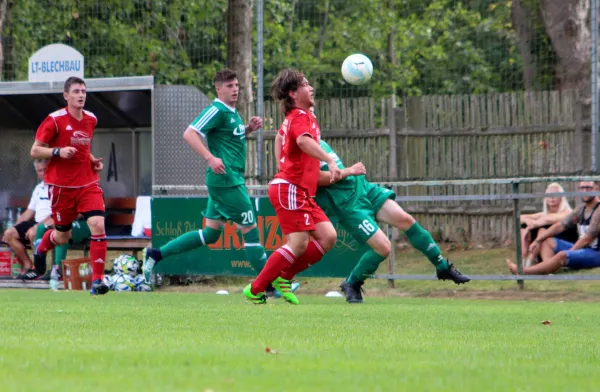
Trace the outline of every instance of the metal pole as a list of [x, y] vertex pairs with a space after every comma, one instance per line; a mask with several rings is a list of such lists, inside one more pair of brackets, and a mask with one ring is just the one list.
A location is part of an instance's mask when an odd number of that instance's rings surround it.
[[[523, 275], [522, 251], [521, 236], [520, 231], [521, 227], [520, 222], [519, 199], [514, 198], [514, 203], [513, 215], [514, 221], [515, 239], [516, 249], [516, 260], [518, 275]], [[512, 185], [512, 190], [513, 194], [519, 194], [519, 183], [515, 181]], [[518, 278], [517, 282], [517, 286], [520, 290], [524, 288], [524, 281]]]
[[596, 173], [597, 169], [598, 137], [598, 22], [597, 18], [598, 8], [597, 0], [592, 0], [592, 13], [591, 17], [592, 33], [592, 68], [591, 83], [592, 93], [592, 106], [591, 111], [592, 117], [591, 121], [592, 125], [592, 172]]
[[[263, 118], [264, 112], [264, 88], [263, 55], [263, 50], [264, 42], [263, 37], [264, 19], [263, 4], [264, 0], [257, 0], [257, 80], [258, 84], [257, 89], [257, 99], [256, 112], [259, 117]], [[260, 179], [263, 175], [263, 150], [264, 146], [263, 139], [263, 129], [262, 127], [258, 130], [257, 139], [257, 166], [258, 164], [257, 173]]]

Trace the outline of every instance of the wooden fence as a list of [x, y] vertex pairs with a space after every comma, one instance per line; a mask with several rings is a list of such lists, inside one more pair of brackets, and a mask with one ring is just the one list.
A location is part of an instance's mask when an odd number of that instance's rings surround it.
[[[393, 108], [391, 99], [376, 101], [371, 98], [320, 100], [315, 106], [323, 138], [329, 142], [347, 165], [361, 160], [367, 168], [369, 181], [388, 181], [512, 177], [574, 174], [588, 172], [590, 157], [590, 140], [589, 123], [582, 119], [582, 108], [575, 91], [543, 91], [533, 92], [409, 97], [399, 100], [399, 108]], [[443, 202], [407, 202], [402, 205], [441, 239], [465, 242], [479, 242], [492, 241], [503, 243], [513, 238], [510, 201], [447, 201]], [[275, 172], [273, 145], [275, 129], [284, 119], [273, 102], [265, 102], [264, 160], [263, 176], [258, 177], [256, 137], [249, 138], [248, 147], [248, 177], [252, 183], [265, 183]], [[398, 190], [404, 195], [443, 195], [500, 194], [512, 192], [506, 185], [415, 187]], [[522, 192], [543, 192], [547, 184], [530, 184], [523, 187]], [[541, 209], [541, 200], [525, 201], [525, 212]], [[242, 110], [246, 116], [253, 114], [253, 108], [249, 106]], [[576, 184], [563, 184], [567, 190], [573, 190]]]

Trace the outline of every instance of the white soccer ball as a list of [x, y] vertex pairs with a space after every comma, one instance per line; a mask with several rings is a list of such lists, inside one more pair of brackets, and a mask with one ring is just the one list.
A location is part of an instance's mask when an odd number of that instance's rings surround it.
[[115, 277], [114, 277], [110, 275], [105, 275], [103, 279], [104, 284], [106, 284], [109, 288], [110, 290], [114, 290], [115, 284]]
[[145, 283], [139, 284], [141, 285], [136, 286], [136, 290], [140, 292], [148, 292], [152, 291], [152, 287]]
[[122, 274], [124, 275], [119, 275], [115, 280], [114, 287], [114, 291], [131, 291], [135, 289], [135, 285], [134, 281], [132, 277], [126, 274]]
[[134, 276], [138, 275], [139, 264], [138, 260], [133, 257], [130, 256], [126, 261], [125, 268], [127, 272], [131, 277], [136, 277]]
[[347, 57], [342, 64], [341, 71], [344, 78], [348, 83], [355, 85], [360, 85], [369, 81], [373, 73], [373, 65], [369, 58], [363, 54], [357, 53], [358, 54], [353, 54]]
[[135, 285], [138, 286], [145, 283], [145, 279], [143, 275], [140, 274], [140, 275], [135, 276], [133, 279]]

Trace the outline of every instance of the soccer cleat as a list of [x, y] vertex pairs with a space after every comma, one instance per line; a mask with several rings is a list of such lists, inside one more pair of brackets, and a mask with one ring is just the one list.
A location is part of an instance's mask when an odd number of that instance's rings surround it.
[[101, 279], [97, 279], [92, 282], [92, 284], [90, 292], [91, 295], [102, 295], [106, 294], [109, 290], [109, 288]]
[[[268, 297], [281, 298], [281, 293], [274, 288], [272, 284], [270, 284], [265, 291], [266, 296]], [[299, 288], [300, 284], [299, 282], [294, 282], [292, 283], [291, 284], [291, 290], [293, 293]]]
[[279, 277], [273, 282], [273, 286], [277, 292], [278, 291], [283, 299], [287, 302], [295, 305], [299, 303], [298, 299], [293, 292], [292, 288], [292, 284], [291, 280], [287, 280]]
[[470, 281], [470, 277], [461, 273], [459, 270], [457, 270], [449, 260], [447, 260], [448, 264], [448, 269], [442, 271], [437, 269], [436, 273], [438, 280], [451, 280], [457, 284], [462, 284], [466, 283]]
[[156, 258], [156, 253], [161, 251], [154, 248], [144, 248], [143, 252], [142, 263], [142, 269], [144, 277], [146, 284], [151, 285], [152, 273], [154, 267], [157, 263]]
[[251, 289], [251, 283], [244, 288], [243, 293], [246, 298], [254, 304], [266, 304], [266, 297], [264, 293], [260, 293], [256, 295], [252, 294]]
[[346, 296], [346, 301], [349, 303], [363, 303], [362, 290], [362, 286], [364, 283], [364, 281], [358, 281], [353, 284], [351, 284], [345, 280], [341, 283], [340, 287]]
[[17, 279], [26, 280], [34, 280], [38, 279], [41, 275], [38, 273], [36, 269], [28, 269], [26, 272], [17, 276]]

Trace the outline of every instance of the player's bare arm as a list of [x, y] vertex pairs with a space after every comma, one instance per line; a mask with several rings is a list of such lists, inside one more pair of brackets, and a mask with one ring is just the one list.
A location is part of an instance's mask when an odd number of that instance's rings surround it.
[[600, 236], [600, 214], [598, 210], [596, 210], [591, 218], [589, 226], [585, 234], [581, 236], [573, 246], [570, 250], [576, 250], [581, 249], [589, 245], [596, 239]]
[[330, 170], [331, 176], [331, 182], [337, 182], [341, 177], [341, 171], [331, 156], [325, 152], [315, 140], [311, 137], [305, 134], [299, 136], [296, 140], [298, 147], [305, 153], [314, 158], [316, 158], [327, 163]]
[[579, 207], [574, 210], [565, 218], [561, 221], [556, 222], [549, 228], [543, 232], [538, 234], [537, 238], [530, 244], [529, 251], [532, 252], [536, 252], [539, 248], [542, 242], [547, 239], [555, 236], [561, 233], [571, 227], [577, 224], [578, 217], [581, 212], [581, 208]]
[[282, 136], [278, 133], [275, 137], [274, 145], [275, 159], [277, 164], [277, 168], [279, 171], [279, 165], [281, 157], [281, 149], [283, 141], [283, 136]]
[[[352, 166], [347, 168], [342, 169], [342, 173], [341, 177], [336, 183], [350, 176], [358, 176], [366, 174], [366, 168], [362, 162], [358, 162]], [[328, 171], [321, 171], [319, 177], [318, 186], [328, 186], [333, 184], [334, 182], [331, 181], [331, 173]]]
[[34, 159], [49, 159], [55, 157], [59, 157], [64, 159], [68, 159], [72, 158], [77, 151], [75, 147], [51, 148], [46, 144], [36, 140], [34, 142], [30, 152], [31, 157]]
[[223, 163], [221, 159], [214, 156], [204, 144], [201, 139], [201, 136], [197, 133], [198, 132], [189, 126], [184, 133], [183, 137], [187, 144], [206, 161], [212, 170], [217, 174], [225, 174], [225, 168]]
[[246, 136], [251, 134], [253, 132], [261, 128], [263, 123], [262, 118], [258, 116], [253, 116], [252, 118], [251, 116], [249, 123], [245, 126], [245, 130]]

